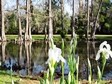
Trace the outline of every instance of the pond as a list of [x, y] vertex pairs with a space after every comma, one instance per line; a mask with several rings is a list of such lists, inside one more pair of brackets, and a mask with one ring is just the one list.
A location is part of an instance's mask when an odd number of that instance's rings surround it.
[[[24, 77], [29, 76], [35, 77], [38, 76], [42, 76], [43, 71], [44, 71], [48, 68], [46, 64], [44, 63], [47, 61], [48, 55], [47, 55], [48, 50], [47, 46], [44, 41], [40, 40], [42, 41], [28, 42], [21, 43], [9, 42], [4, 42], [0, 44], [0, 70], [6, 70], [8, 72], [11, 68], [12, 67], [13, 72], [16, 76], [17, 75]], [[101, 62], [97, 63], [95, 60], [95, 57], [97, 52], [99, 48], [100, 43], [104, 41], [78, 41], [76, 52], [76, 55], [74, 56], [79, 56], [79, 79], [87, 79], [89, 74], [88, 67], [87, 57], [91, 58], [90, 59], [91, 64], [92, 68], [93, 78], [96, 79], [97, 77], [97, 64], [101, 65]], [[106, 64], [104, 71], [103, 79], [112, 79], [112, 59], [109, 59]], [[64, 58], [67, 60], [69, 56], [68, 57], [69, 50], [68, 50], [70, 46], [69, 43], [71, 42], [67, 41], [65, 43]], [[60, 77], [61, 72], [59, 67], [57, 67], [56, 70], [57, 75], [59, 75]], [[65, 66], [65, 75], [67, 75], [69, 71], [68, 66]], [[61, 41], [59, 42], [55, 42], [56, 45], [61, 48]], [[110, 41], [107, 42], [112, 46], [112, 42]]]

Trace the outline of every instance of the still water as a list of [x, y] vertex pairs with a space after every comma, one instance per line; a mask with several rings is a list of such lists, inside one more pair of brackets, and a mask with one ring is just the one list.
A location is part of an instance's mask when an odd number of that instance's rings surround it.
[[[28, 76], [30, 76], [35, 77], [40, 75], [41, 77], [43, 70], [44, 72], [47, 68], [47, 65], [44, 63], [47, 61], [48, 55], [48, 50], [47, 46], [44, 41], [37, 41], [33, 42], [26, 42], [22, 43], [8, 42], [4, 42], [0, 44], [0, 70], [6, 70], [8, 72], [11, 68], [12, 66], [13, 74], [18, 75], [23, 77]], [[101, 63], [100, 61], [98, 62], [95, 61], [95, 57], [99, 47], [100, 43], [104, 41], [87, 41], [89, 42], [83, 41], [78, 41], [76, 52], [76, 55], [74, 56], [79, 56], [79, 79], [87, 79], [88, 77], [89, 72], [88, 68], [87, 57], [91, 58], [90, 59], [91, 64], [92, 68], [93, 77], [94, 79], [97, 78], [97, 64], [101, 65]], [[112, 60], [111, 58], [107, 61], [104, 72], [103, 79], [112, 79]], [[66, 41], [65, 43], [64, 58], [67, 60], [69, 56], [68, 57], [69, 50], [68, 50], [70, 46], [70, 42]], [[67, 75], [69, 71], [69, 69], [67, 65], [65, 65], [65, 75]], [[61, 73], [61, 71], [59, 67], [56, 68], [56, 72], [59, 76]], [[55, 42], [56, 45], [60, 48], [61, 48], [61, 41], [59, 42]], [[110, 41], [107, 42], [112, 46], [112, 42]]]

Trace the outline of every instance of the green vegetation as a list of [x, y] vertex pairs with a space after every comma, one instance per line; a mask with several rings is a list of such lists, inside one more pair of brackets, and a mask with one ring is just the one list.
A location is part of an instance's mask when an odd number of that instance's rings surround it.
[[96, 39], [103, 40], [111, 40], [112, 39], [112, 35], [96, 35]]
[[12, 76], [12, 80], [10, 74], [5, 71], [0, 70], [0, 84], [11, 84], [13, 78], [14, 83], [15, 82], [16, 82], [20, 80], [21, 79], [17, 76]]
[[[45, 39], [45, 35], [32, 35], [32, 37], [34, 41], [39, 40], [44, 40]], [[9, 41], [11, 40], [15, 41], [13, 40], [17, 41], [16, 40], [18, 36], [19, 35], [6, 35], [8, 41], [9, 39]], [[59, 35], [53, 35], [55, 41], [58, 41], [60, 39], [61, 41], [61, 36]], [[66, 38], [70, 37], [70, 35], [66, 35]]]
[[[104, 40], [108, 40], [112, 39], [112, 35], [95, 35], [96, 37], [96, 39], [102, 40], [106, 39]], [[34, 41], [39, 40], [44, 40], [45, 36], [46, 35], [32, 35], [32, 37]], [[6, 34], [7, 40], [11, 41], [9, 40], [13, 40], [13, 41], [17, 39], [18, 35], [7, 35]], [[61, 36], [59, 35], [53, 35], [55, 41], [57, 41], [61, 40]], [[71, 39], [71, 35], [66, 35], [66, 37], [69, 41]]]
[[[71, 30], [72, 24], [76, 25], [75, 26], [75, 30], [77, 34], [78, 34], [81, 39], [83, 35], [86, 35], [86, 31], [88, 31], [91, 36], [96, 25], [97, 31], [96, 29], [95, 33], [98, 34], [111, 34], [112, 30], [112, 18], [111, 14], [112, 10], [112, 4], [110, 0], [98, 0], [91, 2], [89, 20], [90, 18], [89, 22], [90, 20], [89, 32], [87, 29], [87, 15], [86, 6], [85, 9], [79, 9], [80, 13], [75, 16], [75, 23], [74, 24], [72, 19], [73, 16], [69, 15], [69, 13], [64, 13], [63, 16], [63, 24], [64, 30], [62, 30], [62, 19], [60, 5], [61, 5], [60, 0], [51, 0], [52, 2], [52, 8], [53, 16], [52, 20], [53, 30], [54, 34], [69, 34], [73, 31]], [[30, 3], [30, 4], [32, 7], [31, 13], [34, 13], [31, 16], [31, 30], [32, 34], [45, 34], [43, 33], [48, 32], [48, 23], [47, 25], [48, 17], [48, 2], [41, 1], [42, 6], [41, 9], [37, 9], [37, 8], [34, 4]], [[19, 30], [19, 26], [18, 28], [17, 23], [18, 25], [17, 21], [18, 17], [16, 12], [15, 9], [12, 9], [12, 11], [7, 11], [4, 17], [5, 19], [5, 33], [8, 34], [18, 34]], [[21, 14], [21, 22], [22, 32], [24, 32], [25, 34], [26, 22], [25, 13]], [[25, 5], [25, 1], [22, 1], [17, 3], [23, 3], [24, 5], [20, 5], [20, 13], [22, 10], [26, 11], [26, 8], [24, 8]], [[69, 4], [66, 0], [63, 4], [68, 3], [72, 9], [71, 2], [70, 0]], [[97, 16], [98, 14], [98, 19], [97, 20], [97, 25], [95, 22]], [[100, 9], [100, 4], [100, 3], [102, 4]], [[100, 10], [99, 12], [99, 16], [98, 13], [98, 9], [99, 10]], [[34, 37], [36, 36], [32, 36], [35, 38], [33, 39], [38, 39]], [[33, 0], [30, 1], [34, 2]], [[14, 6], [16, 7], [17, 4]], [[40, 38], [41, 40], [41, 37], [37, 37]], [[87, 4], [86, 5], [87, 7]]]
[[[3, 0], [1, 0], [0, 6], [1, 8], [1, 12], [0, 10], [1, 15], [0, 19], [1, 23], [1, 31], [0, 41], [7, 41], [5, 40], [12, 41], [28, 41], [47, 40], [49, 43], [49, 48], [50, 48], [48, 53], [49, 57], [48, 62], [48, 70], [44, 73], [44, 76], [41, 81], [39, 80], [35, 80], [42, 83], [43, 84], [52, 84], [55, 80], [54, 81], [55, 75], [55, 70], [57, 65], [61, 64], [62, 76], [60, 76], [59, 80], [60, 84], [66, 84], [64, 83], [71, 84], [79, 84], [79, 82], [83, 83], [83, 80], [80, 81], [78, 77], [79, 65], [79, 55], [77, 58], [75, 52], [77, 43], [77, 39], [85, 40], [95, 40], [110, 40], [112, 39], [112, 35], [108, 35], [111, 34], [112, 32], [112, 1], [108, 0], [91, 0], [91, 6], [89, 0], [85, 0], [85, 3], [80, 2], [83, 0], [79, 0], [79, 11], [75, 15], [74, 11], [74, 5], [70, 3], [72, 0], [42, 0], [41, 2], [37, 2], [37, 5], [33, 4], [38, 0], [21, 0], [23, 1], [17, 0], [16, 4], [12, 9], [8, 9], [8, 11], [5, 10], [3, 6]], [[108, 44], [103, 46], [102, 52], [103, 50], [105, 52], [100, 53], [103, 57], [102, 59], [102, 63], [101, 68], [98, 64], [97, 67], [98, 75], [96, 80], [92, 80], [92, 69], [91, 62], [88, 56], [88, 59], [87, 57], [88, 63], [88, 79], [86, 82], [92, 84], [90, 83], [105, 84], [103, 83], [107, 82], [102, 80], [103, 73], [106, 63], [107, 56], [111, 56], [112, 52], [108, 51], [110, 48], [109, 44]], [[65, 39], [70, 42], [70, 44], [68, 50], [69, 54], [68, 55], [69, 57], [67, 61], [67, 64], [69, 68], [69, 72], [67, 77], [64, 76], [64, 64], [65, 62], [63, 57], [61, 56], [64, 56], [64, 41], [63, 39], [62, 46], [62, 55], [61, 53], [61, 49], [55, 46], [53, 40], [56, 42], [61, 42], [62, 38]], [[21, 84], [21, 78], [17, 76], [14, 76], [12, 72], [12, 66], [9, 74], [5, 71], [0, 71], [0, 84], [7, 83], [5, 84], [10, 83], [17, 82]], [[19, 53], [16, 53], [16, 51], [19, 51], [18, 45], [14, 45], [13, 47], [8, 47], [12, 45], [9, 44], [6, 48], [8, 49], [11, 56], [13, 56], [17, 57]], [[74, 13], [70, 16], [69, 13], [65, 13], [64, 9], [64, 5], [67, 4], [73, 9], [72, 12]], [[25, 43], [26, 53], [30, 51], [31, 51], [31, 44], [26, 45]], [[1, 44], [2, 46], [2, 51], [4, 51], [3, 55], [5, 55], [5, 45]], [[33, 50], [32, 48], [33, 52], [37, 51], [39, 52], [40, 50], [34, 48]], [[59, 63], [57, 63], [61, 60], [63, 62]], [[109, 49], [105, 46], [109, 46]], [[5, 37], [5, 33], [6, 35], [7, 33], [6, 38]], [[76, 33], [78, 35], [75, 37]], [[74, 37], [76, 38], [70, 38], [72, 37], [70, 36]], [[45, 35], [47, 36], [45, 39]], [[30, 57], [30, 55], [26, 57]], [[37, 54], [36, 52], [35, 57]], [[37, 6], [38, 3], [39, 6]], [[21, 52], [23, 52], [22, 49]], [[53, 39], [52, 37], [53, 34]], [[106, 53], [105, 50], [107, 51]]]

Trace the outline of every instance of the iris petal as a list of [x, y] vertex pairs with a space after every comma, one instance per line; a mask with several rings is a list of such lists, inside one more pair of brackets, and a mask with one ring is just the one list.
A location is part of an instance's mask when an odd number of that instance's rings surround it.
[[96, 55], [95, 61], [96, 59], [97, 61], [100, 57], [100, 55], [101, 51], [99, 50], [97, 54]]
[[105, 41], [101, 43], [99, 49], [103, 49], [104, 47], [107, 43], [107, 41]]

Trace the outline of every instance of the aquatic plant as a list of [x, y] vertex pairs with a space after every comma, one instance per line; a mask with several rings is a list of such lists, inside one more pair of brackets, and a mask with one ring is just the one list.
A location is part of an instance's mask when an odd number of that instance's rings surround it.
[[110, 57], [112, 57], [112, 53], [111, 48], [109, 44], [107, 44], [107, 41], [105, 41], [100, 44], [99, 49], [96, 55], [96, 58], [94, 59], [99, 60], [102, 55], [102, 58], [107, 59]]
[[[79, 60], [79, 55], [76, 60], [76, 57], [75, 52], [77, 44], [77, 38], [75, 37], [76, 38], [72, 38], [70, 45], [71, 46], [69, 50], [70, 51], [68, 61], [69, 70], [70, 70], [68, 75], [67, 84], [78, 84], [79, 80], [78, 82], [78, 72]], [[73, 74], [76, 73], [76, 75]]]
[[40, 79], [40, 84], [50, 84], [49, 77], [49, 68], [44, 74], [44, 78]]
[[98, 76], [96, 84], [100, 84], [102, 76], [101, 70], [100, 70], [99, 66], [97, 66], [98, 72], [97, 74]]
[[61, 53], [62, 53], [60, 48], [56, 47], [56, 44], [55, 46], [52, 38], [51, 40], [51, 44], [49, 45], [51, 45], [48, 52], [48, 57], [49, 57], [46, 63], [49, 65], [49, 71], [50, 79], [50, 83], [52, 83], [54, 78], [54, 74], [55, 68], [58, 62], [60, 61], [64, 63], [66, 62], [64, 58], [62, 57]]
[[97, 52], [95, 60], [99, 60], [101, 57], [102, 63], [102, 70], [100, 70], [99, 66], [97, 66], [98, 72], [98, 78], [97, 83], [100, 84], [101, 79], [103, 75], [103, 72], [106, 64], [107, 58], [108, 60], [111, 56], [112, 59], [112, 54], [111, 47], [108, 43], [107, 45], [107, 41], [105, 41], [100, 44], [98, 52]]
[[88, 67], [89, 73], [88, 80], [89, 84], [93, 83], [92, 82], [92, 73], [91, 64], [89, 58], [87, 59], [88, 61]]
[[[65, 80], [64, 73], [64, 64], [65, 63], [61, 62], [61, 65], [62, 69], [61, 67], [62, 71], [62, 77], [60, 79], [60, 84], [65, 84]], [[64, 39], [62, 39], [62, 43], [61, 47], [62, 51], [62, 56], [64, 56]]]

